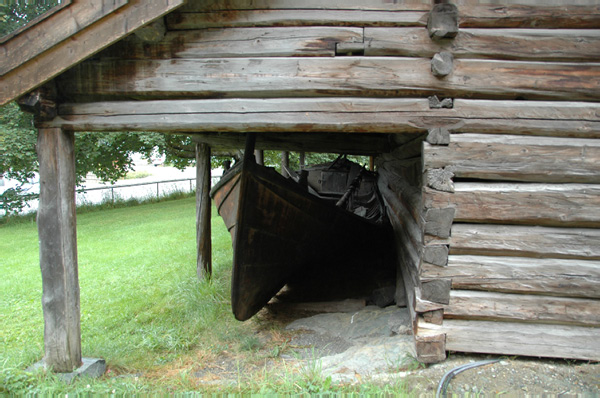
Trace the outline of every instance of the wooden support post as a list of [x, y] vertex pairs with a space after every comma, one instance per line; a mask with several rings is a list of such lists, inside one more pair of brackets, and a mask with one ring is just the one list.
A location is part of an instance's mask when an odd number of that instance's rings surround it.
[[197, 143], [196, 146], [196, 211], [197, 255], [197, 275], [199, 279], [209, 278], [212, 272], [211, 257], [211, 200], [209, 194], [211, 186], [211, 172], [210, 157], [211, 151], [209, 145]]
[[63, 131], [58, 128], [39, 129], [37, 145], [40, 179], [40, 196], [37, 220], [40, 246], [40, 264], [43, 284], [42, 303], [45, 324], [44, 333], [45, 356], [44, 360], [46, 367], [60, 373], [71, 372], [82, 364], [80, 320], [80, 298], [78, 276], [76, 233], [74, 133]]
[[306, 158], [305, 152], [300, 152], [299, 155], [299, 162], [300, 170], [303, 170], [305, 166]]
[[283, 152], [281, 152], [281, 174], [286, 177], [289, 177], [288, 172], [287, 174], [286, 169], [289, 169], [289, 152], [285, 151]]

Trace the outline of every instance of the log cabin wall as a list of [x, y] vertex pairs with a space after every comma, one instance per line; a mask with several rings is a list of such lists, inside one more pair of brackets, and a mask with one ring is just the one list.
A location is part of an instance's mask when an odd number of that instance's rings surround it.
[[442, 360], [447, 350], [587, 359], [599, 359], [600, 315], [600, 229], [600, 7], [589, 2], [574, 6], [497, 6], [458, 2], [458, 32], [434, 32], [427, 27], [432, 6], [429, 2], [303, 0], [295, 2], [279, 0], [192, 1], [166, 16], [163, 23], [149, 27], [150, 35], [130, 36], [56, 78], [60, 104], [58, 117], [39, 126], [78, 130], [145, 130], [194, 133], [205, 142], [226, 146], [237, 134], [251, 131], [285, 137], [293, 133], [299, 150], [305, 142], [335, 151], [350, 143], [356, 154], [369, 133], [388, 143], [367, 148], [395, 147], [376, 159], [382, 177], [380, 185], [395, 231], [400, 270], [398, 301], [405, 295], [412, 314], [419, 359], [430, 362]]

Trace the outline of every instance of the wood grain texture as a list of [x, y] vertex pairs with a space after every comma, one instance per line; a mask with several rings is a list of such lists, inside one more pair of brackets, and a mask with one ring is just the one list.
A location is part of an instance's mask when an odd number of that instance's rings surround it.
[[44, 317], [44, 329], [45, 365], [55, 372], [71, 372], [81, 365], [80, 294], [78, 278], [75, 196], [75, 171], [74, 134], [56, 129], [40, 129], [38, 133], [37, 149], [40, 168], [40, 197], [37, 220], [40, 246], [40, 263], [42, 275], [42, 305]]
[[537, 3], [533, 5], [501, 5], [459, 6], [459, 24], [461, 28], [531, 28], [542, 29], [546, 28], [553, 29], [597, 29], [600, 24], [600, 5], [591, 2], [587, 5], [541, 5]]
[[210, 196], [211, 182], [211, 148], [206, 144], [198, 143], [196, 146], [196, 230], [197, 252], [197, 262], [196, 271], [198, 279], [210, 278], [212, 271], [211, 219], [211, 214], [212, 204]]
[[575, 298], [566, 298], [536, 295], [515, 294], [462, 290], [451, 290], [450, 295], [450, 303], [444, 307], [444, 319], [465, 319], [503, 321], [519, 321], [531, 323], [553, 323], [600, 327], [600, 300]]
[[315, 56], [335, 56], [336, 43], [363, 42], [363, 29], [352, 27], [286, 27], [264, 28], [251, 27], [249, 28], [207, 29], [200, 30], [168, 32], [163, 40], [156, 43], [148, 43], [131, 39], [123, 40], [108, 48], [97, 56], [101, 58], [129, 59], [214, 58]]
[[46, 51], [26, 63], [2, 76], [3, 88], [0, 92], [0, 104], [3, 104], [41, 85], [81, 61], [113, 43], [142, 26], [178, 7], [183, 4], [183, 0], [164, 0], [148, 2], [140, 0], [129, 0], [127, 4], [106, 18], [102, 19], [53, 46], [51, 50]]
[[0, 75], [3, 75], [63, 41], [95, 22], [127, 4], [128, 0], [104, 0], [98, 1], [78, 0], [73, 2], [68, 7], [57, 12], [16, 35], [9, 40], [0, 44], [0, 56], [4, 60], [0, 65]]
[[346, 0], [342, 2], [335, 0], [304, 0], [300, 2], [295, 2], [287, 0], [208, 0], [200, 2], [189, 1], [185, 6], [180, 9], [181, 12], [199, 12], [214, 11], [268, 9], [287, 9], [291, 10], [298, 9], [325, 10], [331, 9], [350, 10], [368, 10], [397, 11], [416, 10], [429, 11], [431, 4], [429, 0], [411, 0], [399, 2], [384, 0]]
[[545, 258], [555, 258], [578, 259], [600, 260], [600, 230], [587, 228], [559, 228], [497, 225], [465, 224], [455, 224], [452, 228], [450, 243], [450, 254], [514, 256]]
[[455, 58], [480, 58], [514, 60], [549, 61], [566, 61], [573, 62], [578, 61], [597, 62], [600, 58], [600, 30], [570, 29], [566, 30], [546, 29], [461, 29], [455, 38], [435, 41], [430, 39], [426, 31], [421, 28], [388, 28], [366, 27], [364, 33], [364, 39], [365, 45], [364, 52], [366, 56], [391, 56], [424, 57], [431, 58], [437, 53], [444, 51], [451, 52]]
[[440, 267], [425, 263], [421, 265], [421, 278], [448, 278], [452, 280], [452, 289], [479, 290], [511, 293], [534, 294], [564, 297], [600, 298], [600, 261], [593, 260], [546, 259], [487, 256], [449, 255], [447, 267]]
[[586, 360], [600, 360], [600, 351], [597, 342], [600, 337], [600, 328], [594, 327], [558, 325], [530, 324], [511, 322], [503, 322], [460, 320], [445, 320], [441, 326], [423, 322], [419, 323], [419, 334], [424, 336], [445, 333], [446, 337], [446, 349], [453, 351], [483, 353], [507, 355], [519, 355], [556, 358], [568, 358]]
[[450, 193], [437, 191], [430, 188], [425, 188], [424, 195], [424, 208], [446, 208], [450, 207], [456, 209], [455, 222], [478, 223], [492, 223], [567, 227], [600, 228], [600, 186], [591, 184], [547, 184], [455, 183], [455, 193]]
[[528, 99], [579, 100], [600, 100], [600, 64], [590, 63], [586, 64], [473, 60], [455, 60], [453, 73], [442, 80], [431, 75], [429, 59], [380, 57], [308, 57], [282, 58], [238, 58], [113, 61], [87, 61], [75, 67], [60, 77], [61, 94], [67, 98], [94, 100], [102, 98], [133, 98], [142, 99], [188, 97], [251, 97], [348, 96], [429, 96], [443, 91], [449, 97], [478, 97], [484, 99], [513, 99], [520, 97]]
[[600, 183], [600, 141], [588, 139], [523, 137], [507, 135], [496, 136], [473, 134], [455, 134], [450, 139], [451, 143], [447, 146], [424, 144], [423, 155], [425, 169], [436, 169], [443, 168], [454, 173], [455, 178], [473, 178], [489, 180], [525, 181], [540, 182]]
[[412, 11], [394, 12], [374, 10], [345, 10], [339, 9], [335, 10], [329, 9], [320, 10], [300, 9], [265, 9], [261, 10], [242, 10], [193, 13], [175, 13], [168, 15], [166, 20], [169, 30], [186, 30], [216, 28], [249, 27], [292, 26], [426, 26], [428, 13], [424, 11]]

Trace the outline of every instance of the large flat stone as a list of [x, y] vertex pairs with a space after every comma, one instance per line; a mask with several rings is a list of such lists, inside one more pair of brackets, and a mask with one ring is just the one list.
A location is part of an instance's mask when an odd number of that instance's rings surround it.
[[[82, 358], [82, 366], [81, 366], [72, 372], [66, 373], [56, 373], [56, 375], [64, 381], [70, 383], [74, 379], [81, 376], [96, 378], [100, 377], [106, 372], [106, 363], [104, 359], [96, 358]], [[42, 368], [47, 369], [43, 359], [26, 369], [27, 371], [32, 372]]]

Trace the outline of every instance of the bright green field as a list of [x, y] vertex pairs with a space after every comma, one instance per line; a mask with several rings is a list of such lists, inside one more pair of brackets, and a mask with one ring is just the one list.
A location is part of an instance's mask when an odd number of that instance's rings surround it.
[[[63, 394], [88, 396], [92, 393], [129, 395], [135, 393], [171, 394], [175, 392], [268, 393], [363, 392], [401, 391], [403, 386], [332, 386], [329, 378], [321, 377], [319, 363], [314, 361], [299, 368], [291, 368], [280, 357], [281, 353], [293, 354], [287, 345], [289, 338], [276, 322], [259, 316], [243, 323], [235, 320], [230, 309], [231, 239], [214, 207], [212, 216], [213, 278], [199, 282], [196, 277], [195, 202], [194, 197], [128, 207], [85, 212], [77, 216], [78, 257], [81, 300], [82, 349], [84, 357], [104, 357], [110, 369], [105, 376], [96, 380], [83, 378], [68, 385], [52, 374], [24, 372], [25, 368], [43, 357], [43, 324], [37, 230], [35, 223], [30, 221], [0, 225], [0, 378], [0, 395], [11, 393]], [[234, 383], [208, 385], [197, 375], [208, 370], [215, 373], [213, 380], [233, 375]]]

